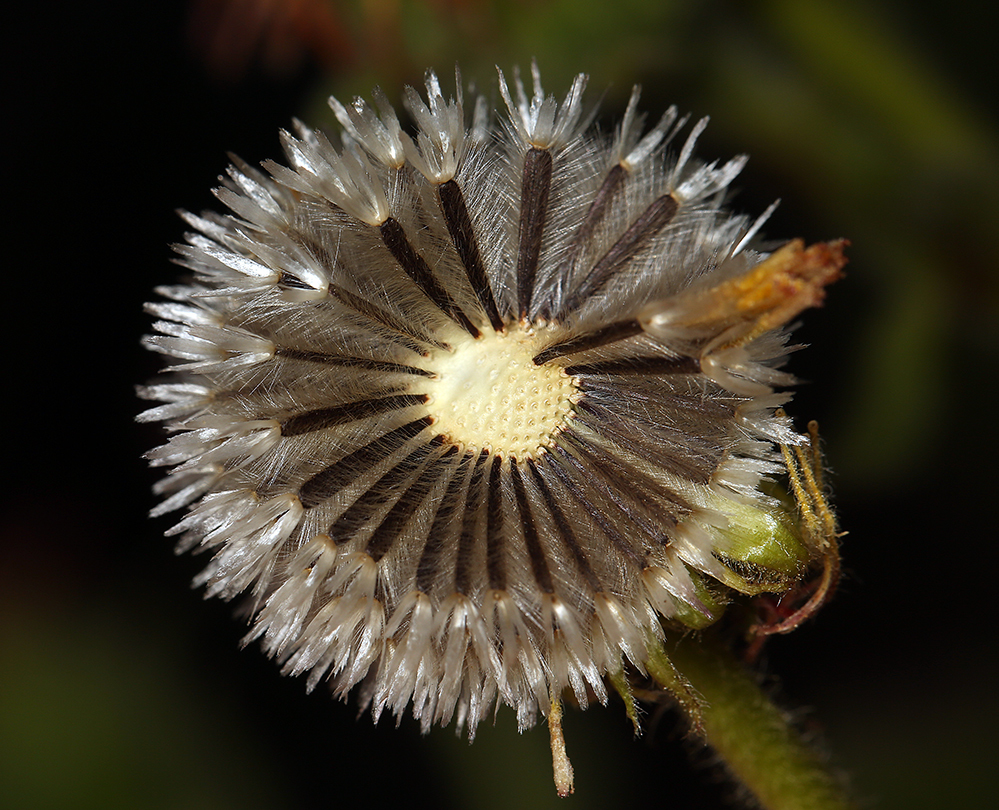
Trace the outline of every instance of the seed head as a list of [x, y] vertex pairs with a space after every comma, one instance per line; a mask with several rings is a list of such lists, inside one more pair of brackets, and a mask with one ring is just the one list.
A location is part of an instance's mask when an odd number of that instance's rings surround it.
[[[288, 166], [266, 163], [262, 172], [235, 159], [216, 194], [229, 214], [182, 215], [192, 230], [176, 252], [192, 277], [147, 307], [157, 319], [145, 345], [170, 357], [169, 379], [142, 389], [141, 396], [162, 402], [139, 418], [165, 422], [173, 438], [147, 455], [152, 465], [172, 468], [156, 489], [165, 498], [153, 513], [187, 510], [173, 530], [183, 549], [211, 550], [213, 558], [199, 580], [211, 595], [252, 597], [252, 638], [312, 686], [328, 678], [341, 696], [357, 685], [375, 715], [412, 711], [425, 727], [455, 719], [472, 731], [498, 702], [513, 707], [523, 728], [540, 712], [558, 717], [558, 696], [570, 689], [580, 705], [603, 700], [623, 669], [644, 673], [673, 626], [703, 626], [718, 615], [725, 590], [782, 592], [802, 577], [817, 548], [780, 519], [784, 508], [760, 486], [782, 471], [780, 448], [804, 444], [783, 413], [788, 320], [817, 303], [844, 263], [841, 242], [807, 248], [795, 241], [767, 256], [751, 246], [769, 211], [754, 222], [723, 210], [723, 197], [746, 159], [704, 164], [693, 157], [703, 120], [684, 138], [675, 108], [643, 135], [636, 88], [621, 124], [608, 138], [588, 129], [581, 74], [562, 102], [544, 93], [535, 67], [533, 95], [499, 77], [505, 111], [492, 118], [480, 100], [467, 112], [460, 85], [446, 101], [436, 75], [428, 73], [425, 99], [410, 88], [404, 99], [417, 131], [407, 135], [384, 95], [332, 106], [344, 129], [339, 146], [302, 124], [282, 136]], [[780, 555], [760, 553], [759, 533], [780, 544]]]

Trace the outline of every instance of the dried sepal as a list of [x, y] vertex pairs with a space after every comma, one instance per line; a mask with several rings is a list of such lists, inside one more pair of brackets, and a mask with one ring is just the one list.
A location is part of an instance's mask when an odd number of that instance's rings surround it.
[[838, 584], [841, 570], [839, 540], [845, 533], [838, 531], [837, 522], [825, 490], [823, 467], [817, 423], [813, 420], [808, 425], [809, 437], [807, 445], [790, 447], [781, 444], [781, 451], [786, 466], [790, 490], [794, 497], [796, 510], [802, 537], [821, 567], [820, 575], [810, 580], [801, 579], [795, 588], [788, 588], [782, 603], [772, 607], [766, 620], [754, 625], [751, 632], [758, 637], [790, 633], [816, 613], [835, 590]]

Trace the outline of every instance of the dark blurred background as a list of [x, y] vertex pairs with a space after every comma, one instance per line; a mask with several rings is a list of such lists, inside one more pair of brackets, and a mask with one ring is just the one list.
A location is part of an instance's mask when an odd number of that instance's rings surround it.
[[4, 414], [7, 427], [0, 596], [0, 806], [14, 808], [160, 808], [173, 810], [337, 807], [361, 800], [367, 807], [510, 808], [724, 807], [730, 788], [680, 734], [673, 714], [649, 715], [645, 737], [635, 741], [620, 706], [568, 713], [565, 734], [578, 777], [573, 798], [555, 798], [545, 728], [518, 736], [507, 709], [469, 745], [444, 728], [422, 738], [413, 722], [356, 720], [356, 709], [282, 677], [254, 646], [241, 651], [233, 608], [187, 587], [205, 560], [174, 556], [165, 521], [149, 521], [151, 474], [139, 456], [161, 438], [156, 428], [135, 425], [134, 385], [152, 377], [158, 362], [139, 348], [150, 288], [175, 278], [169, 245], [183, 234], [175, 209], [215, 207], [212, 189], [231, 149], [252, 163], [279, 155], [277, 132], [296, 115], [322, 127], [333, 119], [323, 102], [330, 92], [345, 100], [380, 83], [394, 100], [432, 65], [446, 78], [457, 60], [466, 76], [491, 87], [495, 68], [539, 61], [547, 90], [563, 95], [574, 72], [587, 71], [608, 123], [621, 113], [633, 82], [643, 84], [642, 107], [655, 117], [669, 104], [712, 119], [697, 152], [709, 159], [751, 154], [733, 207], [756, 215], [778, 196], [785, 200], [766, 227], [768, 237], [851, 238], [849, 273], [797, 334], [812, 347], [793, 358], [792, 369], [806, 380], [790, 409], [799, 420], [819, 419], [837, 491], [847, 577], [834, 601], [800, 632], [771, 641], [763, 664], [779, 696], [849, 776], [866, 808], [980, 808], [999, 792], [996, 770], [995, 511], [996, 430], [993, 417], [999, 356], [997, 77], [990, 4], [841, 0], [737, 2], [518, 0], [194, 0], [22, 7], [6, 23], [11, 83], [7, 96]]

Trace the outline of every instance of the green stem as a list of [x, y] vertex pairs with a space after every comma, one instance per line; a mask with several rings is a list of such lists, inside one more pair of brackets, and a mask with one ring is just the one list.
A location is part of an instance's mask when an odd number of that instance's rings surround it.
[[854, 807], [839, 782], [827, 769], [821, 757], [804, 743], [783, 714], [760, 688], [754, 676], [728, 651], [705, 636], [702, 641], [686, 639], [670, 651], [670, 657], [678, 669], [703, 699], [700, 721], [705, 741], [720, 755], [733, 775], [751, 791], [766, 810], [847, 810]]

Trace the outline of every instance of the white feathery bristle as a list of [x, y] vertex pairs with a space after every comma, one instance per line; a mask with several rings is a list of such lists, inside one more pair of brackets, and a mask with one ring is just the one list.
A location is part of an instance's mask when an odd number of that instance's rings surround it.
[[502, 71], [498, 68], [500, 91], [508, 110], [511, 125], [525, 145], [540, 149], [548, 149], [569, 143], [578, 133], [578, 127], [582, 118], [582, 95], [588, 80], [585, 74], [577, 75], [561, 106], [553, 96], [545, 96], [541, 83], [537, 63], [532, 63], [532, 72], [534, 91], [532, 97], [528, 99], [518, 70], [514, 75], [514, 82], [517, 99], [514, 103]]
[[654, 128], [639, 138], [639, 124], [641, 119], [636, 117], [637, 106], [640, 98], [640, 87], [635, 85], [621, 123], [618, 127], [611, 151], [612, 158], [630, 172], [673, 137], [670, 131], [678, 117], [678, 109], [674, 106], [669, 107]]
[[379, 109], [380, 116], [371, 109], [363, 99], [356, 98], [350, 107], [345, 107], [334, 96], [329, 98], [329, 104], [341, 125], [352, 140], [360, 145], [373, 157], [388, 167], [399, 168], [405, 164], [406, 157], [404, 151], [402, 139], [403, 135], [398, 119], [388, 100], [377, 87], [373, 94]]
[[442, 183], [452, 179], [457, 169], [464, 148], [465, 136], [465, 126], [460, 74], [456, 75], [457, 89], [457, 99], [445, 102], [436, 74], [432, 71], [428, 71], [426, 82], [427, 104], [413, 88], [406, 88], [405, 103], [418, 128], [417, 145], [406, 135], [403, 142], [405, 153], [410, 162], [431, 182]]

